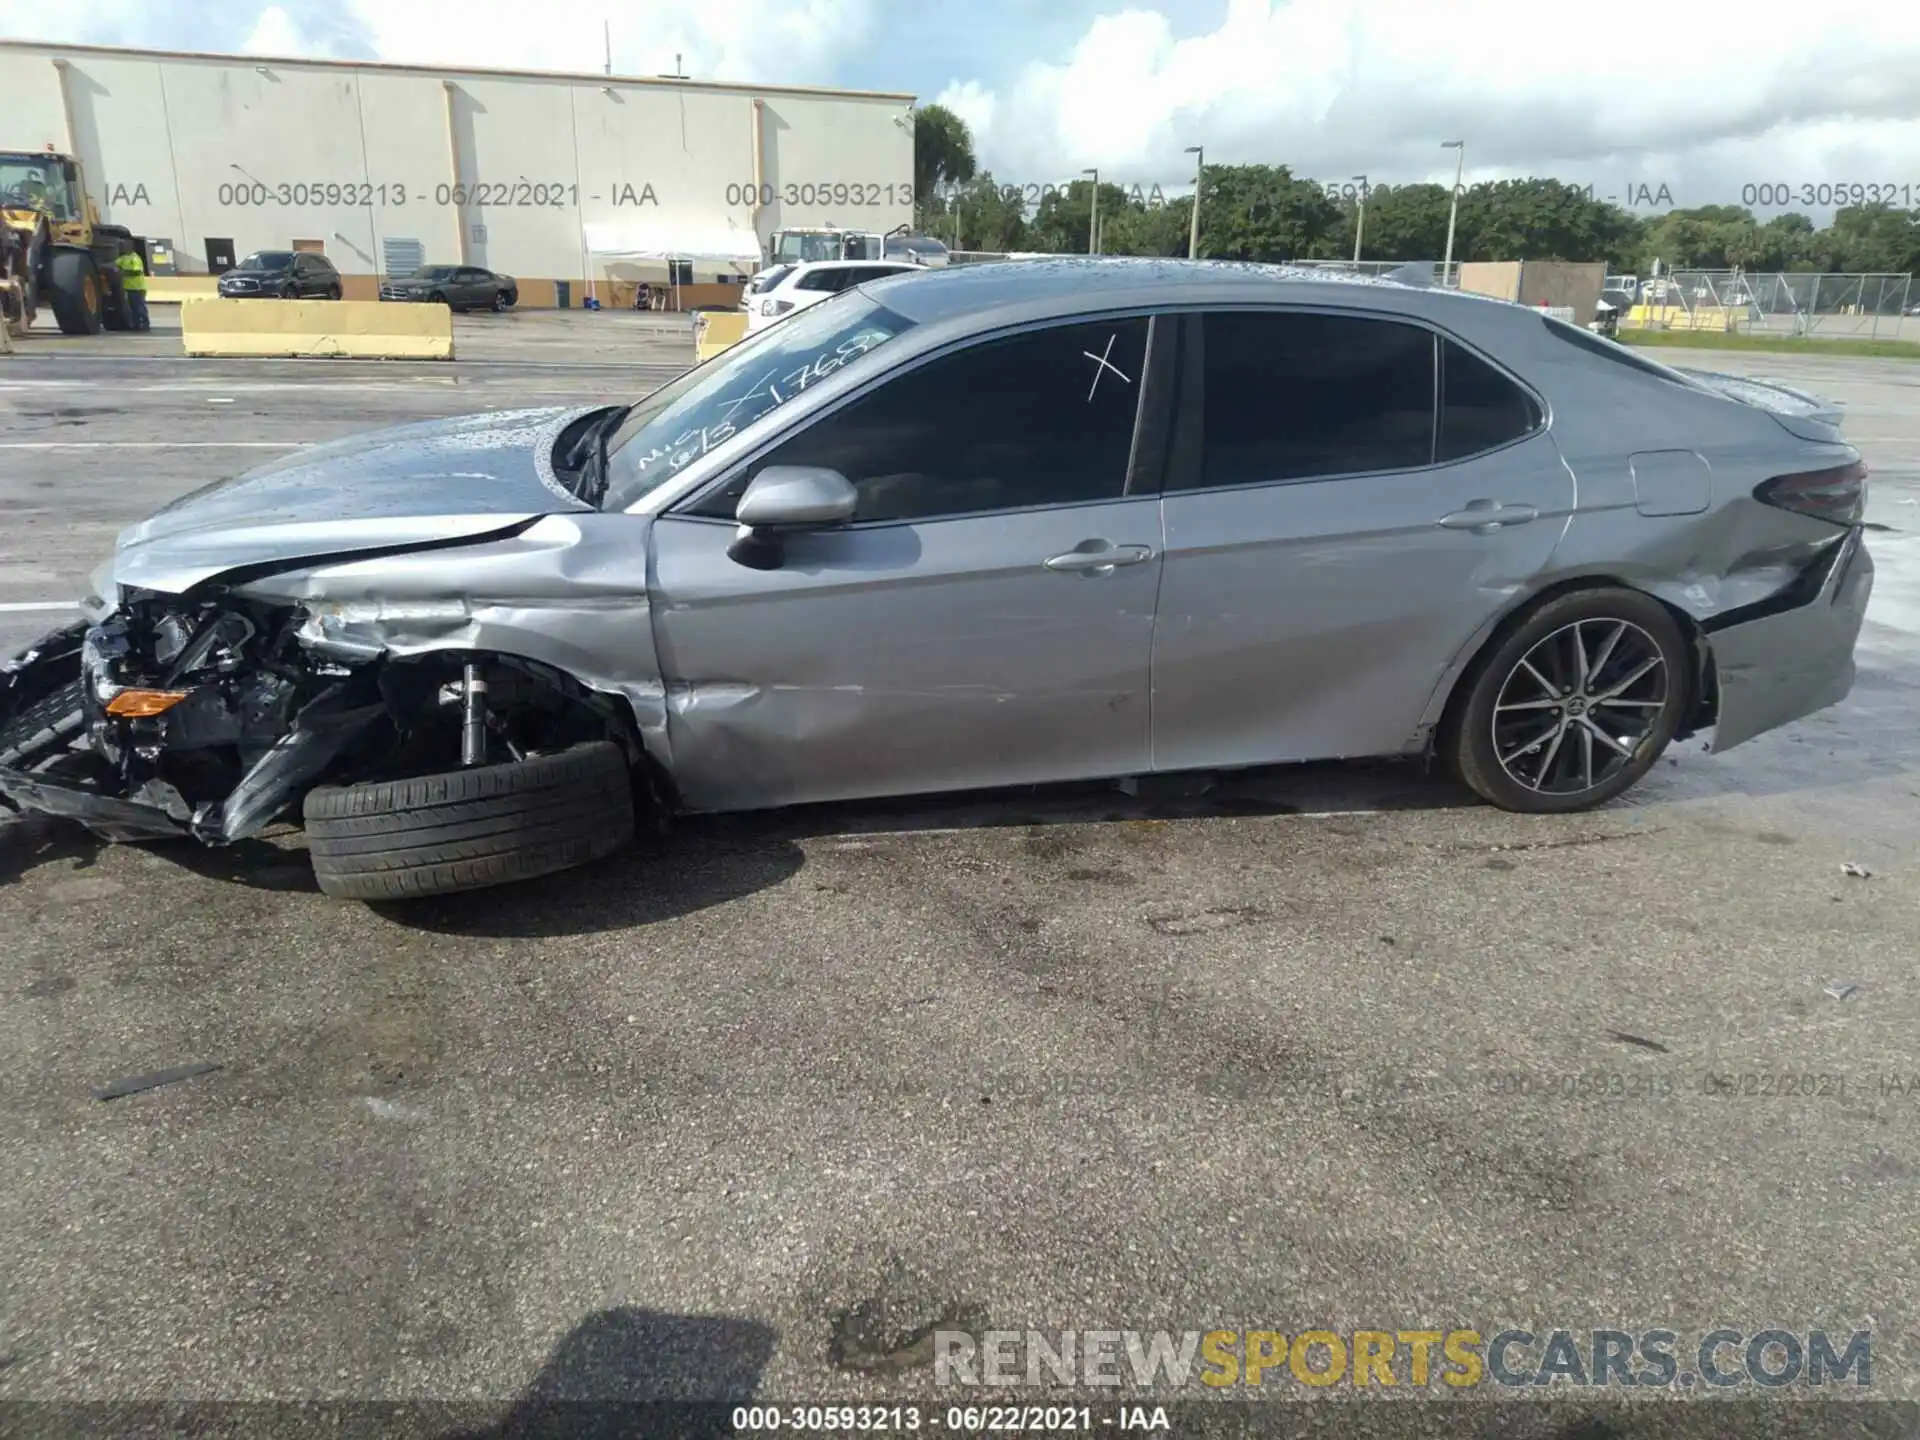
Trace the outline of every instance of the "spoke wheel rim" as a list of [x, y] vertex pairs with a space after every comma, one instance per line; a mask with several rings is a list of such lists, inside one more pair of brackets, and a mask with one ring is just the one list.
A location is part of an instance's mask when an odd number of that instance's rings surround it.
[[1581, 795], [1606, 784], [1642, 759], [1668, 704], [1670, 679], [1664, 654], [1654, 637], [1635, 623], [1610, 616], [1571, 622], [1541, 639], [1512, 667], [1496, 696], [1490, 724], [1494, 755], [1506, 776], [1525, 789], [1548, 796]]

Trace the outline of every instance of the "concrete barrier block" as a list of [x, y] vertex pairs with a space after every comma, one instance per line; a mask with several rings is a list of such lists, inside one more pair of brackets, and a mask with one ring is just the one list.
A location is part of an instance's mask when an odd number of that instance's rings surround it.
[[702, 312], [696, 319], [696, 357], [698, 363], [703, 363], [739, 342], [745, 335], [748, 316], [742, 312]]
[[148, 280], [148, 304], [170, 304], [206, 298], [218, 298], [216, 276], [165, 276], [149, 275]]
[[453, 359], [452, 314], [447, 306], [434, 304], [392, 304], [373, 301], [302, 301], [202, 298], [181, 307], [183, 350], [189, 356]]

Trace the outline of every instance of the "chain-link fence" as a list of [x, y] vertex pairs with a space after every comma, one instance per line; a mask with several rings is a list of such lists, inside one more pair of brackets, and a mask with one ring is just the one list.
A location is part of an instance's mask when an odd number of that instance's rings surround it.
[[1642, 280], [1638, 297], [1645, 322], [1660, 328], [1715, 329], [1798, 336], [1920, 339], [1920, 315], [1908, 315], [1916, 299], [1912, 276], [1905, 274], [1870, 274], [1754, 273], [1737, 270], [1676, 270], [1658, 278]]

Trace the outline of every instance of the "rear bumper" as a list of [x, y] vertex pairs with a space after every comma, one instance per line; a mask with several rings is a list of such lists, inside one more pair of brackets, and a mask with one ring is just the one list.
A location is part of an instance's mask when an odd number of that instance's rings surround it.
[[1855, 678], [1854, 650], [1872, 589], [1874, 565], [1857, 528], [1840, 544], [1811, 598], [1795, 606], [1711, 630], [1706, 639], [1714, 666], [1719, 700], [1711, 749], [1715, 754], [1841, 701], [1850, 692]]

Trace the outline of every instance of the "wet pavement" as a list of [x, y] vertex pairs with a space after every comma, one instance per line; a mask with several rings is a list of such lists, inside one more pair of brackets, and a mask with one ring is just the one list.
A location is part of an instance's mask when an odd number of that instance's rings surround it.
[[[1915, 935], [1920, 932], [1920, 365], [1693, 353], [1684, 363], [1793, 380], [1847, 401], [1849, 434], [1872, 462], [1877, 587], [1848, 702], [1717, 758], [1688, 741], [1629, 800], [1588, 816], [1524, 819], [1479, 806], [1409, 766], [1310, 767], [1131, 797], [1098, 787], [696, 821], [595, 867], [522, 888], [384, 910], [324, 900], [289, 829], [229, 851], [101, 846], [50, 823], [0, 823], [0, 1399], [423, 1397], [511, 1402], [542, 1386], [591, 1396], [930, 1397], [926, 1329], [1615, 1328], [1872, 1331], [1874, 1396], [1920, 1396], [1920, 1073]], [[640, 317], [523, 317], [542, 364], [208, 363], [38, 347], [1, 369], [0, 606], [71, 601], [123, 523], [284, 446], [408, 418], [637, 392], [685, 362], [686, 341]], [[107, 1102], [95, 1088], [188, 1064], [221, 1068]], [[13, 648], [60, 616], [0, 607], [0, 647]]]

